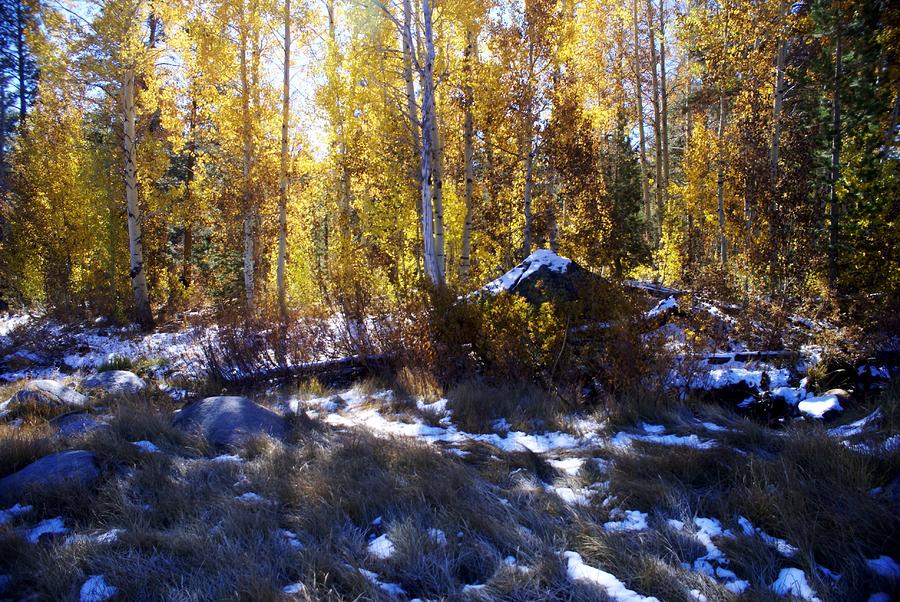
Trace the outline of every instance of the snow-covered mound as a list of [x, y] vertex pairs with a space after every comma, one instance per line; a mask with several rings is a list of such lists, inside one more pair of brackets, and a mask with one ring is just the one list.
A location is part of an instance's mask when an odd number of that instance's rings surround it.
[[521, 295], [531, 303], [539, 304], [549, 300], [564, 302], [584, 298], [591, 288], [603, 284], [604, 280], [599, 276], [587, 270], [568, 258], [563, 257], [548, 249], [537, 249], [517, 266], [490, 282], [474, 293], [475, 297], [484, 295], [493, 296], [505, 292]]

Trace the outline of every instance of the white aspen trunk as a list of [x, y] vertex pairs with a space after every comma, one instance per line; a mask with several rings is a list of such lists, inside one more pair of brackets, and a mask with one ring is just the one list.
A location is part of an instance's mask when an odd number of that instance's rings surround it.
[[727, 265], [728, 259], [728, 244], [726, 232], [726, 228], [724, 202], [724, 167], [723, 148], [725, 117], [725, 104], [724, 93], [720, 92], [719, 101], [719, 120], [717, 134], [717, 197], [718, 209], [719, 239], [719, 249], [720, 259], [723, 267]]
[[665, 0], [660, 0], [659, 28], [660, 34], [660, 84], [661, 118], [662, 155], [663, 163], [663, 179], [662, 186], [663, 204], [665, 207], [667, 199], [670, 171], [669, 139], [668, 128], [668, 105], [667, 82], [666, 51], [666, 36], [665, 32], [666, 16], [666, 7]]
[[240, 43], [241, 116], [242, 122], [242, 146], [243, 208], [244, 213], [243, 224], [243, 274], [245, 293], [245, 301], [248, 308], [253, 309], [255, 302], [255, 268], [254, 245], [255, 208], [252, 190], [251, 169], [253, 151], [250, 110], [250, 85], [248, 77], [247, 58], [248, 45], [246, 18], [241, 22]]
[[646, 140], [645, 136], [640, 60], [638, 1], [633, 0], [634, 55], [635, 89], [637, 112], [637, 122], [639, 134], [640, 156], [640, 174], [642, 190], [642, 196], [645, 221], [649, 224], [651, 217], [651, 209], [646, 152]]
[[[432, 138], [437, 131], [436, 123], [433, 72], [435, 56], [432, 27], [432, 10], [429, 0], [423, 0], [425, 59], [422, 69], [422, 145], [421, 152], [422, 174], [422, 210], [423, 256], [426, 275], [433, 284], [440, 287], [444, 285], [444, 274], [438, 258], [443, 256], [443, 248], [439, 249], [436, 233], [438, 220], [437, 209], [432, 204], [436, 198], [431, 187], [435, 173], [432, 163], [436, 141]], [[441, 223], [440, 229], [442, 234], [444, 229]], [[443, 238], [439, 243], [443, 247]]]
[[137, 194], [136, 147], [135, 71], [130, 68], [125, 74], [121, 94], [124, 127], [123, 138], [124, 164], [124, 176], [130, 260], [130, 276], [135, 304], [136, 318], [143, 328], [150, 328], [153, 324], [145, 268], [144, 270], [141, 225], [142, 219]]
[[472, 31], [467, 29], [466, 34], [467, 43], [464, 54], [464, 132], [463, 139], [464, 143], [465, 211], [459, 272], [461, 281], [465, 282], [469, 276], [471, 268], [471, 239], [473, 204], [474, 171], [473, 142], [474, 134], [472, 110], [473, 100], [473, 88], [471, 84], [473, 55], [475, 54], [475, 37]]
[[653, 128], [654, 132], [655, 165], [656, 175], [654, 184], [657, 215], [657, 236], [660, 231], [664, 207], [662, 187], [663, 182], [662, 165], [661, 126], [659, 84], [657, 70], [659, 62], [656, 46], [656, 38], [653, 23], [653, 5], [652, 0], [647, 0], [647, 6], [648, 12], [647, 16], [651, 57], [651, 68], [652, 98], [654, 118]]
[[288, 132], [290, 116], [290, 53], [291, 39], [290, 16], [290, 0], [284, 0], [284, 57], [282, 103], [281, 147], [279, 189], [279, 213], [278, 250], [276, 276], [276, 286], [279, 309], [282, 322], [286, 321], [287, 313], [285, 278], [287, 224], [286, 211], [288, 191]]

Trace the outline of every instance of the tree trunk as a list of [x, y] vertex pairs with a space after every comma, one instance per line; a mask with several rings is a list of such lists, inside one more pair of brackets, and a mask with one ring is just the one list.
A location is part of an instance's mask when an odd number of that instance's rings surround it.
[[527, 146], [525, 158], [525, 182], [523, 206], [524, 219], [523, 240], [523, 257], [527, 257], [531, 253], [532, 239], [532, 199], [533, 177], [534, 147], [534, 143], [530, 134], [527, 138]]
[[288, 131], [290, 116], [290, 50], [291, 40], [290, 17], [290, 0], [284, 0], [284, 57], [282, 103], [281, 145], [279, 189], [279, 206], [278, 253], [276, 275], [276, 286], [279, 310], [282, 323], [286, 323], [287, 315], [285, 276], [287, 224], [286, 212], [288, 189]]
[[770, 196], [769, 212], [770, 264], [770, 277], [774, 289], [779, 251], [777, 231], [778, 227], [778, 195], [779, 187], [778, 183], [780, 154], [780, 143], [782, 128], [781, 118], [785, 91], [785, 76], [786, 41], [784, 37], [784, 31], [787, 7], [787, 0], [781, 0], [779, 10], [779, 26], [781, 33], [779, 37], [776, 59], [776, 75], [773, 106], [773, 126], [770, 159]]
[[647, 0], [649, 37], [651, 56], [651, 70], [652, 96], [654, 119], [654, 142], [656, 175], [654, 184], [657, 215], [657, 236], [659, 234], [662, 223], [662, 216], [664, 209], [662, 187], [663, 182], [662, 165], [661, 128], [659, 85], [657, 71], [659, 61], [656, 46], [656, 38], [653, 25], [653, 7], [652, 0]]
[[663, 176], [662, 188], [663, 206], [666, 206], [668, 191], [670, 172], [669, 138], [668, 131], [668, 106], [667, 81], [665, 25], [666, 21], [666, 7], [665, 0], [660, 0], [659, 28], [660, 32], [660, 86], [662, 154]]
[[[436, 197], [433, 192], [432, 185], [435, 172], [432, 162], [435, 155], [433, 147], [437, 144], [433, 137], [437, 130], [436, 125], [433, 72], [435, 56], [432, 27], [432, 10], [429, 0], [423, 0], [425, 60], [421, 70], [422, 106], [422, 142], [421, 153], [422, 175], [422, 210], [423, 256], [426, 275], [435, 286], [442, 287], [444, 283], [444, 275], [440, 258], [443, 258], [443, 238], [439, 243], [436, 235], [437, 225], [442, 219], [442, 208], [432, 206]], [[441, 223], [440, 227], [441, 233], [444, 229]]]
[[724, 93], [720, 92], [719, 99], [719, 120], [717, 132], [717, 197], [718, 207], [719, 239], [719, 250], [720, 260], [724, 268], [727, 264], [728, 260], [728, 244], [726, 230], [724, 200], [724, 166], [723, 147], [725, 120], [725, 102]]
[[24, 29], [23, 0], [17, 0], [16, 5], [16, 55], [19, 86], [19, 127], [23, 128], [25, 124], [27, 112], [27, 89], [25, 67], [26, 59], [25, 54]]
[[832, 141], [830, 179], [830, 209], [828, 259], [828, 274], [829, 286], [834, 290], [837, 284], [839, 253], [839, 223], [840, 215], [839, 200], [837, 194], [837, 184], [840, 177], [840, 155], [842, 143], [840, 91], [842, 76], [842, 38], [841, 17], [839, 13], [835, 19], [835, 61], [832, 97], [833, 134]]
[[435, 257], [442, 284], [445, 278], [446, 270], [445, 237], [443, 211], [443, 140], [439, 130], [434, 97], [434, 88], [432, 88], [432, 106], [431, 123], [433, 131], [432, 136], [432, 187], [434, 222], [435, 250]]
[[473, 89], [471, 84], [472, 74], [472, 62], [475, 51], [475, 36], [471, 30], [466, 30], [466, 37], [467, 42], [464, 54], [464, 132], [463, 139], [464, 143], [465, 183], [465, 214], [462, 238], [462, 246], [460, 260], [460, 279], [463, 283], [468, 279], [471, 267], [471, 239], [473, 204], [474, 166], [473, 137], [474, 139], [472, 110], [473, 100]]
[[124, 176], [130, 260], [130, 276], [134, 298], [136, 318], [141, 326], [146, 329], [151, 328], [153, 324], [146, 274], [144, 267], [141, 228], [142, 219], [137, 194], [136, 149], [135, 129], [136, 121], [135, 90], [135, 71], [131, 69], [125, 73], [121, 94], [124, 127], [123, 138], [124, 164]]
[[255, 211], [252, 187], [251, 168], [253, 157], [250, 105], [250, 84], [248, 76], [247, 58], [248, 46], [246, 18], [240, 25], [240, 70], [241, 92], [242, 145], [243, 209], [244, 214], [243, 223], [243, 274], [246, 304], [249, 309], [253, 309], [255, 304], [255, 272], [254, 239]]
[[639, 32], [638, 7], [638, 0], [633, 0], [634, 53], [635, 88], [637, 112], [637, 123], [639, 135], [640, 153], [640, 173], [645, 221], [649, 224], [651, 217], [651, 209], [646, 152], [646, 143], [644, 127], [643, 104], [641, 78]]
[[[332, 120], [336, 138], [338, 181], [338, 206], [341, 213], [341, 229], [342, 240], [348, 241], [355, 228], [355, 219], [353, 214], [351, 198], [349, 168], [347, 162], [347, 145], [344, 118], [338, 87], [334, 84], [333, 93]], [[329, 58], [334, 64], [335, 77], [337, 77], [341, 59], [338, 43], [336, 39], [336, 20], [334, 0], [329, 0], [326, 4], [328, 19], [329, 40], [328, 53]]]

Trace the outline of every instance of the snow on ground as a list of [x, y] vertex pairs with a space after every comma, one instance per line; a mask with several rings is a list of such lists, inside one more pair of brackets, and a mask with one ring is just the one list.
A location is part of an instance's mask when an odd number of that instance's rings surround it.
[[398, 584], [394, 583], [386, 583], [381, 581], [379, 575], [376, 573], [359, 567], [358, 571], [372, 583], [386, 593], [392, 596], [402, 596], [406, 594], [405, 590]]
[[742, 516], [738, 516], [738, 523], [743, 533], [748, 536], [758, 536], [764, 543], [777, 550], [779, 554], [787, 558], [795, 556], [798, 552], [798, 548], [789, 544], [786, 540], [772, 536], [761, 529], [754, 527], [750, 520]]
[[[345, 408], [338, 413], [330, 413], [324, 418], [325, 422], [338, 427], [359, 427], [367, 429], [377, 435], [389, 437], [394, 436], [416, 438], [429, 443], [444, 443], [459, 444], [469, 441], [487, 443], [507, 452], [527, 450], [536, 453], [546, 453], [558, 451], [583, 449], [599, 443], [601, 439], [597, 433], [591, 433], [581, 437], [562, 432], [528, 433], [517, 431], [511, 431], [502, 436], [496, 433], [470, 433], [459, 430], [453, 423], [446, 422], [447, 426], [431, 426], [419, 420], [408, 422], [398, 422], [385, 417], [380, 410], [364, 403], [367, 397], [352, 389], [339, 395], [347, 402]], [[379, 392], [372, 397], [387, 397], [390, 392]]]
[[620, 432], [610, 439], [611, 444], [617, 447], [627, 447], [633, 441], [640, 441], [658, 444], [668, 446], [679, 446], [692, 447], [696, 449], [709, 449], [715, 447], [716, 443], [710, 440], [702, 440], [695, 434], [680, 436], [672, 434], [664, 435], [649, 435]]
[[882, 420], [883, 416], [880, 406], [875, 411], [860, 419], [848, 424], [832, 428], [828, 430], [828, 434], [834, 437], [846, 438], [858, 435], [862, 433], [878, 423]]
[[383, 560], [387, 559], [393, 556], [396, 550], [394, 545], [386, 535], [386, 534], [378, 537], [369, 542], [367, 549], [368, 553], [373, 556]]
[[610, 518], [619, 519], [607, 522], [603, 525], [606, 530], [619, 532], [624, 531], [638, 531], [648, 529], [647, 513], [644, 513], [637, 510], [626, 510], [614, 509], [610, 514]]
[[567, 562], [567, 573], [570, 579], [595, 586], [601, 588], [613, 602], [659, 602], [657, 598], [644, 596], [628, 588], [617, 578], [612, 574], [584, 563], [582, 558], [577, 552], [567, 551], [563, 554]]
[[69, 532], [69, 529], [65, 527], [62, 516], [49, 519], [45, 519], [32, 528], [27, 531], [26, 538], [29, 543], [36, 544], [45, 535], [65, 534]]
[[807, 580], [806, 574], [800, 568], [786, 568], [781, 570], [778, 577], [772, 584], [770, 588], [774, 593], [783, 596], [793, 596], [811, 602], [819, 602], [819, 599]]
[[5, 510], [0, 510], [0, 525], [2, 525], [12, 521], [15, 517], [23, 515], [31, 512], [33, 508], [31, 505], [23, 505], [19, 503]]
[[900, 565], [894, 559], [889, 556], [883, 555], [878, 558], [870, 559], [866, 561], [868, 567], [875, 573], [884, 578], [900, 581]]
[[[713, 518], [695, 517], [692, 522], [695, 529], [693, 536], [706, 550], [706, 554], [694, 560], [692, 569], [711, 578], [720, 580], [725, 588], [732, 593], [739, 595], [748, 589], [750, 585], [748, 581], [738, 578], [735, 572], [728, 568], [729, 560], [713, 540], [723, 537], [734, 537], [731, 531], [722, 529], [721, 522]], [[670, 519], [668, 523], [670, 527], [678, 531], [684, 530], [685, 526], [681, 521]]]
[[104, 602], [112, 598], [117, 593], [117, 588], [106, 583], [105, 578], [101, 575], [91, 575], [85, 582], [80, 589], [79, 596], [79, 602]]

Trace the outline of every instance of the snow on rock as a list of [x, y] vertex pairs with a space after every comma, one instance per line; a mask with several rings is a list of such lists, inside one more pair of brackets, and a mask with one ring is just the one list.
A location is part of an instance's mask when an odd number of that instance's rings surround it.
[[27, 531], [26, 535], [26, 539], [29, 543], [36, 544], [43, 536], [48, 535], [64, 534], [69, 532], [69, 529], [65, 527], [62, 517], [56, 517], [49, 519], [45, 519], [32, 528]]
[[890, 556], [883, 555], [878, 558], [865, 560], [870, 570], [882, 577], [893, 580], [900, 581], [900, 565]]
[[610, 518], [622, 519], [607, 522], [603, 524], [605, 530], [618, 532], [625, 531], [637, 531], [648, 529], [647, 514], [636, 510], [626, 510], [614, 509], [610, 514]]
[[23, 505], [17, 502], [15, 505], [5, 510], [0, 510], [0, 525], [2, 525], [12, 521], [16, 517], [26, 514], [32, 511], [33, 507], [30, 505]]
[[384, 534], [370, 541], [367, 547], [367, 550], [369, 554], [380, 559], [385, 560], [393, 556], [396, 550], [395, 546], [388, 538], [386, 534]]
[[819, 599], [807, 580], [806, 574], [800, 568], [786, 568], [781, 570], [777, 579], [771, 584], [770, 589], [779, 596], [792, 596], [806, 600], [810, 602], [819, 602]]
[[117, 593], [117, 588], [106, 583], [105, 578], [101, 575], [91, 575], [82, 586], [79, 593], [79, 602], [103, 602], [113, 597]]
[[486, 285], [480, 290], [494, 296], [502, 291], [508, 291], [521, 281], [526, 279], [541, 268], [546, 267], [554, 272], [563, 273], [567, 271], [572, 262], [568, 259], [561, 257], [549, 249], [538, 249], [528, 256], [524, 261], [514, 268]]
[[822, 419], [827, 413], [835, 411], [839, 412], [843, 410], [836, 395], [832, 394], [809, 398], [798, 403], [797, 407], [799, 411], [806, 415], [816, 419]]
[[590, 584], [603, 589], [609, 598], [615, 602], [659, 602], [657, 598], [644, 596], [629, 589], [617, 578], [612, 574], [585, 564], [581, 556], [577, 552], [567, 551], [563, 554], [567, 562], [567, 575], [571, 580]]
[[671, 296], [661, 301], [652, 309], [646, 312], [645, 317], [648, 319], [653, 319], [664, 314], [678, 309], [678, 303], [674, 296]]

